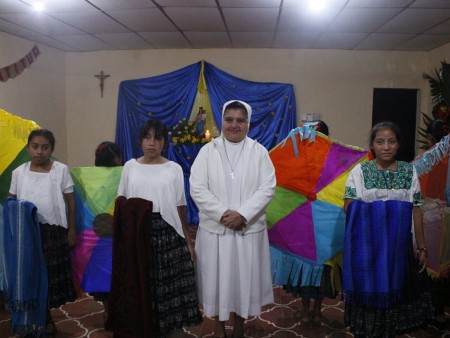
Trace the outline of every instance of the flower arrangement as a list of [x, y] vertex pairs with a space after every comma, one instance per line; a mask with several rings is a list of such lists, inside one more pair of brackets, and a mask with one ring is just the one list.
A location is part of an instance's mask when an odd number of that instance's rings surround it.
[[446, 104], [440, 103], [436, 108], [437, 112], [435, 117], [446, 122], [450, 122], [450, 107], [445, 105]]
[[204, 144], [210, 142], [209, 131], [204, 132], [204, 120], [202, 115], [200, 119], [199, 115], [194, 121], [189, 121], [185, 118], [181, 119], [173, 128], [171, 132], [172, 137], [171, 139], [173, 143], [184, 144]]

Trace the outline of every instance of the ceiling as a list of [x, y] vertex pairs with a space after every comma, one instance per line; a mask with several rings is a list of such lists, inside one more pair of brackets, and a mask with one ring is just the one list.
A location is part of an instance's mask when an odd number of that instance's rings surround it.
[[322, 13], [314, 13], [308, 9], [306, 0], [41, 0], [46, 6], [45, 12], [35, 12], [31, 5], [33, 0], [0, 0], [0, 31], [15, 35], [37, 43], [70, 52], [106, 50], [162, 49], [187, 48], [267, 48], [312, 49], [429, 51], [450, 42], [450, 0], [325, 0], [329, 5]]

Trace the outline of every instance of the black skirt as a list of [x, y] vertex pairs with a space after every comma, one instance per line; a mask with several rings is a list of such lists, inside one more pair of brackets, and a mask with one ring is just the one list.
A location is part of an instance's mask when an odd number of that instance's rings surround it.
[[74, 286], [71, 268], [70, 254], [70, 250], [68, 242], [68, 231], [64, 227], [55, 225], [44, 224], [40, 224], [40, 230], [42, 246], [48, 275], [48, 293], [47, 302], [49, 308], [56, 308], [66, 303], [76, 300], [77, 296]]

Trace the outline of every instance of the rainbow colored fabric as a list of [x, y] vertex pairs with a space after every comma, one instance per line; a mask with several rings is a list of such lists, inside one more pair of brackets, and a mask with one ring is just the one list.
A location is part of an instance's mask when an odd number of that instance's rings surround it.
[[301, 276], [300, 285], [319, 285], [324, 263], [328, 262], [339, 255], [342, 251], [345, 226], [345, 215], [343, 209], [343, 199], [346, 181], [350, 171], [357, 163], [370, 159], [367, 151], [340, 143], [306, 126], [293, 129], [284, 141], [271, 150], [270, 156], [275, 167], [277, 182], [275, 195], [267, 210], [267, 218], [271, 248], [272, 271], [275, 285], [296, 284]]
[[40, 128], [34, 121], [23, 119], [0, 109], [0, 203], [3, 204], [6, 199], [10, 185], [12, 171], [21, 164], [29, 160], [29, 157], [26, 148], [28, 137], [32, 130]]
[[449, 164], [450, 146], [450, 135], [446, 135], [440, 142], [417, 158], [412, 162], [418, 173], [422, 191], [425, 201], [424, 205], [422, 206], [424, 223], [424, 229], [428, 250], [427, 270], [432, 277], [450, 276], [450, 271], [450, 230], [450, 197], [449, 193], [445, 194], [446, 191], [450, 192], [450, 168]]
[[77, 244], [72, 251], [72, 269], [75, 281], [84, 292], [110, 292], [110, 287], [112, 264], [112, 232], [114, 205], [117, 195], [118, 186], [123, 167], [80, 167], [71, 169], [71, 174], [74, 181], [74, 187], [77, 211]]

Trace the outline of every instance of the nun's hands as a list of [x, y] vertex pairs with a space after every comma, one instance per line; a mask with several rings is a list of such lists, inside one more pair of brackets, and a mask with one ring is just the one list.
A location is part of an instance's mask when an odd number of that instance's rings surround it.
[[236, 231], [241, 230], [245, 225], [244, 221], [243, 220], [243, 216], [236, 211], [234, 210], [226, 210], [222, 216], [221, 219], [221, 223], [226, 227]]

